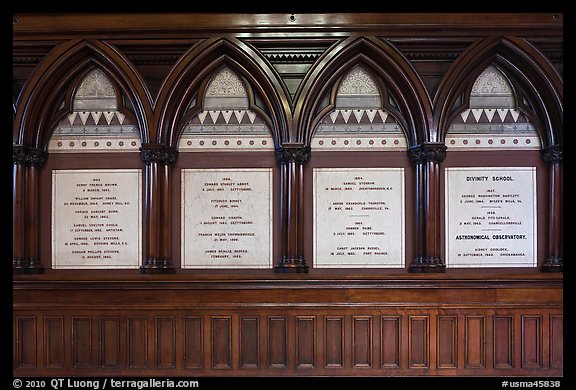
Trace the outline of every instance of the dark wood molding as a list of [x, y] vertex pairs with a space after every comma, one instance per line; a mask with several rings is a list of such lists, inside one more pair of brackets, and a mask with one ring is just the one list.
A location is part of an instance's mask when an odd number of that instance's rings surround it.
[[406, 58], [395, 48], [384, 40], [373, 36], [363, 37], [352, 36], [330, 47], [311, 68], [300, 86], [295, 97], [295, 106], [300, 108], [294, 115], [296, 126], [298, 131], [296, 140], [309, 144], [313, 136], [313, 132], [323, 115], [317, 115], [318, 112], [325, 114], [319, 107], [321, 100], [334, 86], [338, 79], [357, 64], [361, 64], [377, 77], [378, 81], [395, 100], [399, 104], [397, 118], [402, 126], [409, 145], [414, 145], [429, 139], [429, 134], [432, 115], [432, 109], [428, 93], [420, 78]]
[[289, 95], [284, 85], [261, 54], [248, 45], [239, 40], [232, 38], [211, 38], [199, 43], [186, 52], [177, 63], [167, 77], [158, 96], [157, 105], [158, 109], [157, 118], [158, 133], [156, 137], [161, 143], [171, 146], [177, 146], [184, 124], [181, 120], [185, 115], [189, 103], [197, 93], [203, 83], [222, 66], [226, 65], [248, 81], [255, 94], [262, 98], [265, 107], [260, 107], [260, 113], [265, 113], [263, 119], [268, 122], [275, 144], [279, 145], [283, 140], [288, 139], [291, 113], [289, 107]]
[[[142, 13], [46, 14], [18, 13], [13, 15], [13, 177], [13, 376], [20, 376], [227, 376], [420, 376], [561, 377], [563, 373], [563, 184], [563, 13], [330, 13], [322, 14]], [[442, 167], [536, 167], [537, 267], [454, 268], [447, 265]], [[264, 269], [191, 269], [181, 266], [182, 169], [272, 169], [272, 266]], [[52, 171], [63, 169], [119, 169], [142, 169], [142, 257], [139, 269], [52, 269]], [[317, 268], [310, 262], [314, 255], [314, 168], [380, 169], [388, 167], [404, 171], [404, 268]], [[494, 65], [509, 79], [517, 107], [540, 132], [541, 150], [450, 151], [443, 141], [453, 118], [470, 105], [468, 96], [477, 77], [488, 65]], [[115, 86], [119, 109], [140, 132], [140, 151], [45, 153], [54, 125], [71, 111], [73, 93], [85, 75], [98, 67]], [[245, 85], [250, 108], [269, 126], [275, 149], [257, 151], [177, 150], [182, 131], [191, 118], [204, 110], [207, 85], [224, 66], [237, 74]], [[383, 142], [360, 150], [314, 149], [313, 136], [319, 122], [337, 106], [336, 92], [341, 79], [356, 65], [362, 66], [378, 85], [384, 108], [405, 132], [407, 151]]]
[[13, 145], [13, 232], [13, 273], [44, 273], [44, 268], [39, 259], [39, 225], [38, 221], [39, 205], [39, 169], [45, 162], [48, 156], [48, 152], [26, 145]]
[[[440, 82], [433, 100], [434, 112], [434, 122], [438, 132], [438, 137], [432, 141], [443, 142], [453, 117], [467, 107], [468, 103], [465, 95], [462, 103], [462, 96], [471, 89], [472, 85], [480, 73], [489, 65], [495, 65], [509, 77], [515, 86], [516, 102], [517, 106], [531, 118], [540, 134], [543, 141], [544, 147], [561, 143], [562, 137], [561, 131], [563, 122], [562, 107], [563, 91], [561, 78], [547, 58], [533, 46], [523, 39], [513, 36], [499, 36], [495, 35], [480, 40], [470, 45], [452, 64]], [[531, 104], [524, 104], [525, 99]]]
[[277, 160], [280, 166], [281, 200], [281, 215], [280, 220], [283, 245], [281, 258], [273, 270], [278, 273], [307, 273], [309, 268], [303, 255], [304, 250], [303, 223], [304, 208], [303, 195], [303, 165], [309, 161], [311, 150], [310, 146], [297, 143], [286, 143], [275, 150]]
[[547, 257], [541, 267], [541, 272], [563, 272], [563, 174], [562, 166], [563, 154], [563, 145], [553, 145], [541, 150], [542, 158], [549, 164], [549, 202], [548, 225], [548, 250]]
[[417, 176], [416, 188], [415, 245], [416, 249], [414, 262], [410, 265], [410, 272], [417, 273], [441, 273], [446, 272], [446, 266], [440, 255], [441, 244], [440, 239], [440, 214], [441, 210], [440, 197], [440, 175], [439, 166], [445, 160], [447, 147], [443, 144], [435, 143], [425, 143], [409, 149], [410, 160], [416, 165]]
[[175, 164], [178, 154], [175, 148], [153, 143], [144, 143], [140, 148], [140, 157], [146, 166], [145, 173], [145, 203], [144, 214], [145, 226], [144, 230], [146, 234], [144, 256], [140, 269], [140, 273], [174, 273], [175, 269], [171, 260], [170, 233], [171, 215], [170, 176], [171, 166]]

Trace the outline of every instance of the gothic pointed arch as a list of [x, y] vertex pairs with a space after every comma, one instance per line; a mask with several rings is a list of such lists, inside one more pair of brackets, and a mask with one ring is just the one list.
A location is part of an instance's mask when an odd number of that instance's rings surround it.
[[275, 145], [279, 145], [288, 137], [291, 113], [288, 104], [289, 94], [277, 73], [259, 53], [240, 40], [223, 38], [215, 38], [206, 40], [191, 48], [177, 63], [161, 87], [157, 104], [160, 109], [156, 114], [157, 132], [156, 139], [158, 143], [175, 148], [178, 143], [186, 122], [193, 115], [202, 111], [207, 82], [225, 66], [249, 84], [249, 107], [262, 115], [271, 130]]
[[470, 94], [477, 79], [489, 66], [493, 66], [506, 76], [511, 86], [515, 105], [535, 126], [539, 134], [543, 148], [562, 143], [563, 111], [563, 101], [562, 80], [547, 58], [526, 40], [514, 37], [493, 36], [479, 41], [472, 45], [453, 63], [440, 83], [434, 98], [434, 117], [438, 130], [438, 142], [444, 142], [449, 127], [455, 117], [465, 109], [470, 108]]
[[309, 72], [296, 93], [294, 106], [300, 108], [294, 117], [295, 127], [299, 130], [294, 141], [309, 144], [318, 123], [329, 111], [334, 109], [333, 102], [326, 105], [322, 102], [328, 93], [339, 80], [355, 66], [360, 65], [381, 82], [381, 91], [385, 90], [389, 95], [393, 104], [388, 106], [398, 113], [398, 120], [402, 125], [409, 147], [427, 141], [433, 137], [434, 130], [430, 125], [432, 117], [432, 110], [430, 98], [422, 81], [410, 63], [400, 52], [383, 40], [375, 37], [348, 38], [334, 46], [323, 55]]
[[126, 106], [129, 106], [140, 133], [141, 142], [145, 142], [148, 138], [149, 120], [152, 116], [151, 98], [148, 90], [140, 76], [130, 62], [109, 44], [96, 40], [71, 40], [56, 47], [44, 58], [33, 75], [28, 79], [16, 103], [13, 138], [14, 144], [23, 144], [42, 150], [46, 149], [54, 125], [72, 109], [71, 91], [80, 80], [93, 69], [99, 69], [115, 85], [120, 89], [120, 94], [128, 99]]

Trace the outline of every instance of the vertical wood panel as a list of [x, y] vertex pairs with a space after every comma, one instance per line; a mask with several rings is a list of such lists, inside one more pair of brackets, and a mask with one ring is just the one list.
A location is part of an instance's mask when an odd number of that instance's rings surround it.
[[297, 317], [297, 323], [296, 328], [297, 336], [297, 368], [314, 368], [315, 364], [315, 348], [316, 344], [315, 339], [315, 317]]
[[428, 316], [409, 316], [409, 348], [408, 352], [409, 356], [409, 368], [428, 368], [429, 364], [429, 320]]
[[84, 369], [88, 369], [92, 368], [92, 322], [91, 317], [72, 317], [72, 364], [73, 368]]
[[120, 368], [120, 340], [119, 317], [100, 317], [100, 331], [99, 335], [100, 339], [100, 366], [103, 368]]
[[368, 368], [372, 367], [372, 317], [353, 317], [353, 366], [356, 367]]
[[146, 368], [148, 365], [147, 354], [148, 356], [147, 345], [147, 317], [128, 317], [127, 321], [128, 343], [128, 355], [127, 359], [129, 368]]
[[542, 316], [522, 316], [522, 351], [521, 355], [522, 357], [521, 364], [523, 368], [540, 368], [542, 364]]
[[203, 358], [204, 354], [203, 331], [203, 324], [202, 317], [185, 317], [184, 333], [184, 368], [200, 368], [204, 367]]
[[269, 366], [276, 368], [287, 368], [287, 321], [286, 317], [269, 317], [268, 322], [268, 348]]
[[175, 368], [176, 364], [176, 351], [175, 328], [175, 319], [172, 317], [155, 317], [155, 362], [157, 368]]
[[494, 319], [493, 332], [494, 368], [513, 368], [513, 318], [510, 316], [495, 316]]
[[343, 368], [343, 353], [344, 349], [343, 334], [343, 317], [325, 317], [325, 367], [330, 368]]
[[457, 368], [457, 316], [438, 316], [437, 319], [437, 366], [439, 368]]
[[16, 368], [24, 368], [28, 369], [37, 367], [37, 319], [33, 316], [22, 316], [16, 318]]
[[381, 316], [381, 368], [400, 368], [401, 337], [400, 339], [401, 330], [400, 323], [401, 321], [399, 316]]
[[63, 317], [44, 317], [44, 342], [45, 364], [47, 368], [63, 368], [65, 360], [64, 355], [64, 321]]
[[221, 317], [212, 317], [212, 367], [218, 369], [227, 369], [231, 368], [231, 317], [227, 316]]
[[563, 316], [550, 316], [550, 368], [563, 368]]
[[484, 316], [466, 316], [465, 319], [465, 357], [464, 355], [465, 362], [464, 364], [466, 368], [483, 368], [486, 366], [485, 351], [485, 320]]
[[259, 317], [240, 317], [240, 368], [258, 368], [259, 364]]

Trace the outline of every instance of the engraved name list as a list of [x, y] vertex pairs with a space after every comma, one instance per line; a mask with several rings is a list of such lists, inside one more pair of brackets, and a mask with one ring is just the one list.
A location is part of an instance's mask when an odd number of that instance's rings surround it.
[[446, 207], [447, 267], [536, 267], [536, 172], [534, 167], [510, 167], [506, 168], [446, 168]]
[[141, 169], [101, 170], [53, 170], [52, 215], [52, 267], [56, 269], [105, 268], [139, 268], [141, 256]]

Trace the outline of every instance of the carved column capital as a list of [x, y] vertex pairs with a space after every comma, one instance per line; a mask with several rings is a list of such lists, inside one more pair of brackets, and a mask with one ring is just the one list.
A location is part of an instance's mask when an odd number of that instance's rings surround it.
[[446, 156], [446, 152], [447, 148], [446, 145], [439, 143], [425, 143], [412, 147], [409, 151], [409, 156], [412, 161], [416, 164], [420, 164], [428, 162], [435, 162], [439, 163], [443, 162]]
[[24, 145], [13, 145], [13, 164], [18, 164], [26, 166], [34, 166], [39, 167], [43, 165], [46, 160], [48, 156], [47, 152], [36, 148]]
[[287, 143], [275, 149], [276, 157], [280, 164], [283, 165], [287, 164], [290, 162], [295, 162], [302, 165], [308, 162], [310, 158], [311, 152], [310, 146], [299, 144], [301, 143], [289, 144]]
[[178, 155], [178, 151], [174, 148], [165, 146], [160, 144], [152, 143], [143, 143], [140, 149], [140, 156], [143, 162], [149, 164], [152, 162], [157, 162], [166, 165], [174, 165], [176, 161]]
[[561, 144], [559, 145], [553, 145], [545, 148], [541, 150], [542, 157], [546, 162], [551, 163], [558, 163], [562, 161], [563, 150], [563, 146]]

